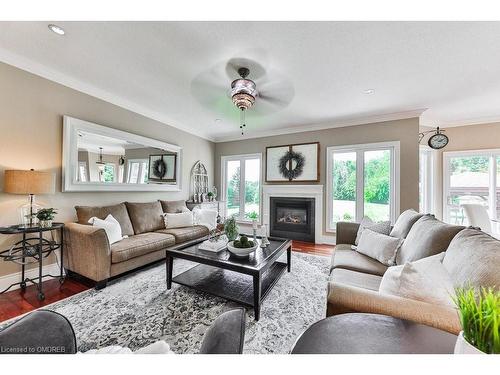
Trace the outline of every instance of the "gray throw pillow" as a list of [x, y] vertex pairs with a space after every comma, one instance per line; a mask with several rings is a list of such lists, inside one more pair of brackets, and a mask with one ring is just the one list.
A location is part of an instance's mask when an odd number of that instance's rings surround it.
[[396, 264], [400, 265], [405, 263], [410, 262], [437, 254], [446, 251], [453, 237], [465, 227], [447, 224], [436, 219], [433, 216], [425, 215], [418, 220], [412, 227], [405, 240], [398, 252], [396, 258]]
[[368, 217], [366, 215], [362, 220], [358, 229], [355, 241], [355, 245], [357, 246], [359, 242], [362, 233], [364, 229], [369, 229], [380, 234], [389, 235], [391, 229], [391, 225], [390, 221], [374, 222]]
[[400, 214], [400, 215], [396, 221], [390, 233], [390, 236], [400, 238], [406, 238], [411, 229], [415, 222], [421, 218], [424, 214], [419, 213], [412, 209], [409, 209]]
[[359, 253], [366, 255], [376, 260], [385, 265], [390, 266], [394, 265], [394, 262], [397, 251], [404, 240], [375, 232], [369, 229], [365, 229], [361, 234], [359, 243], [356, 249]]

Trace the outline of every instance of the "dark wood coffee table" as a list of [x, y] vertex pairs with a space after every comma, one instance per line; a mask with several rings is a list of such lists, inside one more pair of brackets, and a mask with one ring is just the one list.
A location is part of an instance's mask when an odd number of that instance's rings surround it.
[[[198, 249], [199, 244], [182, 249], [172, 249], [166, 250], [167, 289], [171, 289], [172, 282], [189, 287], [236, 302], [254, 309], [255, 315], [255, 320], [259, 320], [261, 304], [286, 269], [291, 272], [291, 258], [292, 240], [271, 237], [269, 246], [265, 248], [258, 248], [255, 252], [244, 258], [236, 257], [227, 250], [222, 250], [216, 253]], [[174, 277], [172, 274], [174, 258], [180, 258], [198, 263], [200, 264]], [[276, 260], [287, 251], [287, 263]]]

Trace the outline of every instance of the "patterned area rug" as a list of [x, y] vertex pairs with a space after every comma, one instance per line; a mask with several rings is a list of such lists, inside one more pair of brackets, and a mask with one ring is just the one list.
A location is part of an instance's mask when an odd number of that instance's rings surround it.
[[[171, 290], [166, 290], [164, 263], [128, 275], [110, 283], [105, 289], [98, 291], [92, 289], [45, 307], [65, 315], [72, 324], [76, 333], [79, 351], [85, 351], [111, 345], [121, 345], [135, 350], [162, 339], [169, 343], [172, 350], [177, 353], [197, 353], [206, 330], [221, 313], [237, 306], [235, 303], [181, 286], [174, 283]], [[325, 317], [327, 279], [330, 261], [328, 257], [308, 255], [294, 252], [292, 256], [292, 272], [283, 275], [262, 304], [260, 321], [255, 322], [252, 310], [248, 309], [244, 349], [244, 353], [288, 353], [297, 337], [311, 324]], [[176, 259], [174, 263], [174, 275], [182, 272], [193, 266], [192, 262]]]

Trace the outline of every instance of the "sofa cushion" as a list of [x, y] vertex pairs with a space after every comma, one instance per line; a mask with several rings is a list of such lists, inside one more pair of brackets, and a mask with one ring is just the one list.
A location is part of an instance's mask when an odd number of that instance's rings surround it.
[[391, 267], [387, 270], [382, 279], [379, 289], [380, 294], [387, 294], [434, 304], [442, 305], [455, 306], [452, 297], [454, 294], [454, 288], [451, 276], [442, 263], [445, 252], [436, 255], [420, 259], [414, 262], [408, 262], [403, 265]]
[[184, 200], [172, 201], [170, 201], [160, 200], [161, 205], [164, 213], [179, 213], [187, 211], [189, 211]]
[[334, 251], [332, 265], [333, 269], [339, 268], [351, 270], [375, 275], [383, 275], [388, 267], [374, 259], [350, 249], [348, 250], [337, 249], [337, 246]]
[[373, 222], [369, 217], [365, 216], [362, 220], [359, 226], [354, 244], [357, 245], [359, 244], [359, 241], [364, 230], [369, 229], [380, 234], [389, 235], [391, 228], [391, 221]]
[[176, 244], [181, 243], [192, 240], [198, 239], [208, 235], [209, 231], [206, 226], [198, 225], [188, 227], [180, 228], [175, 228], [158, 230], [156, 233], [163, 233], [170, 234], [175, 237]]
[[443, 265], [449, 272], [456, 287], [468, 284], [474, 286], [495, 287], [500, 291], [500, 241], [479, 230], [467, 228], [457, 234], [450, 244], [443, 260]]
[[371, 290], [378, 291], [382, 278], [381, 276], [354, 271], [340, 268], [337, 268], [332, 271], [330, 275], [329, 280], [335, 283], [339, 283], [357, 287]]
[[399, 265], [441, 253], [447, 249], [453, 237], [465, 227], [447, 224], [436, 219], [433, 216], [427, 215], [420, 218], [412, 227], [405, 240], [397, 253], [396, 262]]
[[355, 251], [368, 256], [388, 266], [394, 265], [397, 250], [398, 250], [404, 240], [375, 232], [369, 229], [365, 229], [361, 234], [359, 242]]
[[88, 206], [75, 206], [76, 211], [79, 224], [88, 224], [89, 218], [96, 217], [103, 220], [109, 215], [112, 215], [120, 224], [122, 231], [122, 235], [134, 235], [134, 229], [127, 210], [125, 203], [115, 204], [117, 205], [105, 206], [98, 206], [94, 207]]
[[406, 238], [412, 227], [424, 214], [419, 213], [412, 209], [408, 209], [401, 213], [394, 225], [390, 233], [390, 236], [400, 238]]
[[151, 232], [164, 228], [163, 213], [160, 202], [156, 200], [155, 202], [137, 203], [126, 202], [126, 206], [134, 229], [134, 233], [137, 234]]
[[153, 252], [159, 250], [164, 249], [175, 244], [175, 239], [172, 235], [161, 233], [143, 233], [126, 238], [111, 245], [111, 263], [118, 263]]

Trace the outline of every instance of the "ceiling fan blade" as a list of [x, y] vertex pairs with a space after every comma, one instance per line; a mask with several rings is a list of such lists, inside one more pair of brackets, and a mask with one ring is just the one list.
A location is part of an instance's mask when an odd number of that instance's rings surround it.
[[262, 65], [255, 61], [247, 58], [233, 58], [228, 61], [226, 68], [226, 73], [231, 81], [235, 79], [239, 78], [238, 69], [243, 68], [248, 68], [250, 72], [247, 78], [255, 81], [256, 80], [262, 77], [266, 74], [266, 70]]

